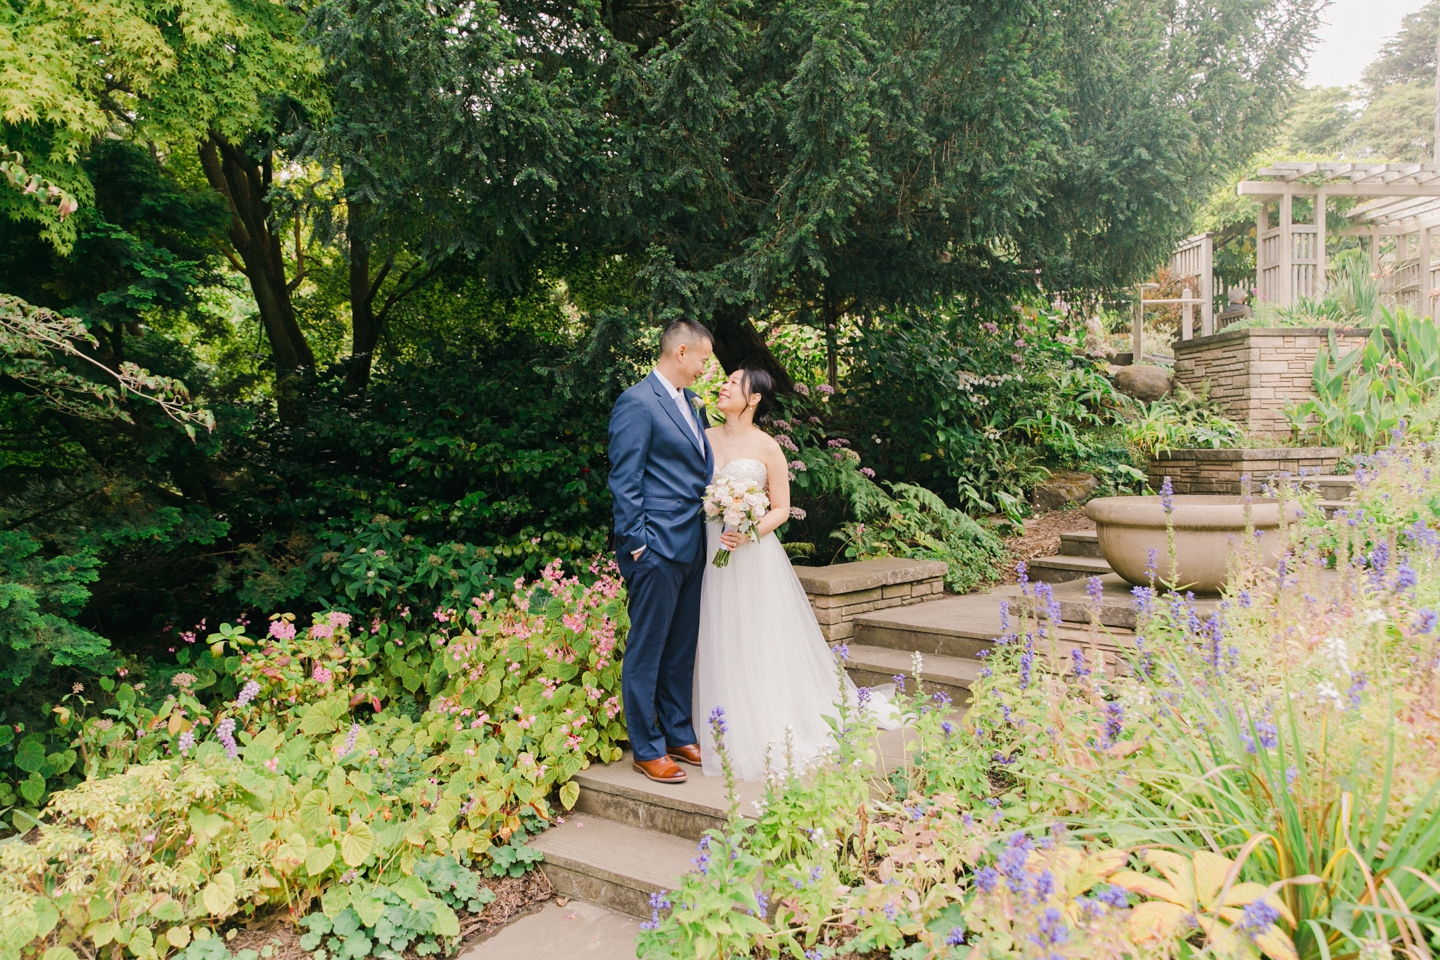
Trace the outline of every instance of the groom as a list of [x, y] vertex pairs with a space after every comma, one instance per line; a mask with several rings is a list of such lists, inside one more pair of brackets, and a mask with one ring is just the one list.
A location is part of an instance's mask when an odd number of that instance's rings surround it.
[[713, 455], [704, 432], [708, 422], [687, 387], [700, 375], [713, 351], [712, 333], [697, 322], [681, 320], [670, 324], [662, 333], [659, 359], [652, 374], [620, 396], [613, 409], [609, 429], [609, 488], [612, 494], [616, 554], [628, 593], [630, 626], [622, 668], [622, 695], [635, 768], [654, 782], [681, 783], [687, 775], [674, 761], [700, 766], [701, 758], [691, 716], [692, 688], [705, 557], [701, 502], [713, 469]]

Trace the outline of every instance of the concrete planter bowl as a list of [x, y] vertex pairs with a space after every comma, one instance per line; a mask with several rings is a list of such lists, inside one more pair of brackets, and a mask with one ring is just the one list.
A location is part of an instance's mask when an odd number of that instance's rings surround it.
[[[1218, 594], [1226, 583], [1229, 554], [1243, 539], [1246, 528], [1244, 497], [1224, 495], [1176, 495], [1172, 515], [1179, 588], [1201, 594]], [[1165, 513], [1160, 496], [1094, 498], [1086, 505], [1086, 512], [1096, 523], [1099, 549], [1114, 571], [1133, 585], [1148, 585], [1149, 551], [1154, 550], [1158, 559], [1157, 584], [1166, 585], [1170, 569]], [[1262, 562], [1273, 569], [1278, 565], [1280, 504], [1274, 499], [1255, 498], [1251, 505], [1251, 523], [1264, 534], [1257, 540]], [[1291, 522], [1304, 513], [1297, 503], [1285, 504]]]

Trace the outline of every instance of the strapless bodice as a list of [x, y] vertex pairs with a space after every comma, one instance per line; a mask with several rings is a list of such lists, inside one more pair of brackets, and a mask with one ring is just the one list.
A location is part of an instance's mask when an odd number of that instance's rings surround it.
[[723, 467], [716, 471], [716, 478], [723, 476], [744, 481], [754, 481], [764, 488], [768, 483], [768, 470], [763, 462], [749, 458], [738, 458], [729, 462]]

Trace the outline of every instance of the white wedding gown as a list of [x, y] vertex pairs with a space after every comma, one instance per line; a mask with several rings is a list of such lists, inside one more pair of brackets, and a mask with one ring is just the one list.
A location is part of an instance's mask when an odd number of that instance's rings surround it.
[[[722, 774], [709, 719], [716, 706], [723, 708], [726, 727], [724, 742], [737, 778], [755, 781], [765, 777], [767, 746], [773, 771], [783, 772], [786, 761], [786, 728], [790, 730], [796, 769], [815, 760], [835, 744], [826, 715], [837, 716], [841, 677], [802, 587], [781, 544], [773, 533], [735, 549], [727, 566], [718, 569], [709, 561], [720, 547], [721, 523], [706, 523], [706, 559], [695, 665], [692, 708], [706, 776]], [[767, 484], [766, 465], [754, 459], [736, 459], [715, 474]], [[885, 691], [874, 691], [868, 707], [887, 729], [899, 726]], [[843, 680], [851, 709], [857, 707], [856, 687], [847, 675]]]

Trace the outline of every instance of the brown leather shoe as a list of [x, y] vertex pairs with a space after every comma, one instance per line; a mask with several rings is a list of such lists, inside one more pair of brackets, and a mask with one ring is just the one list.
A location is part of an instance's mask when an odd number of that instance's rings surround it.
[[638, 771], [654, 782], [672, 784], [684, 782], [687, 778], [687, 774], [681, 769], [666, 755], [653, 760], [645, 761], [634, 760], [633, 765], [634, 769]]
[[683, 746], [673, 746], [667, 747], [668, 756], [674, 760], [696, 766], [702, 766], [702, 755], [697, 743]]

